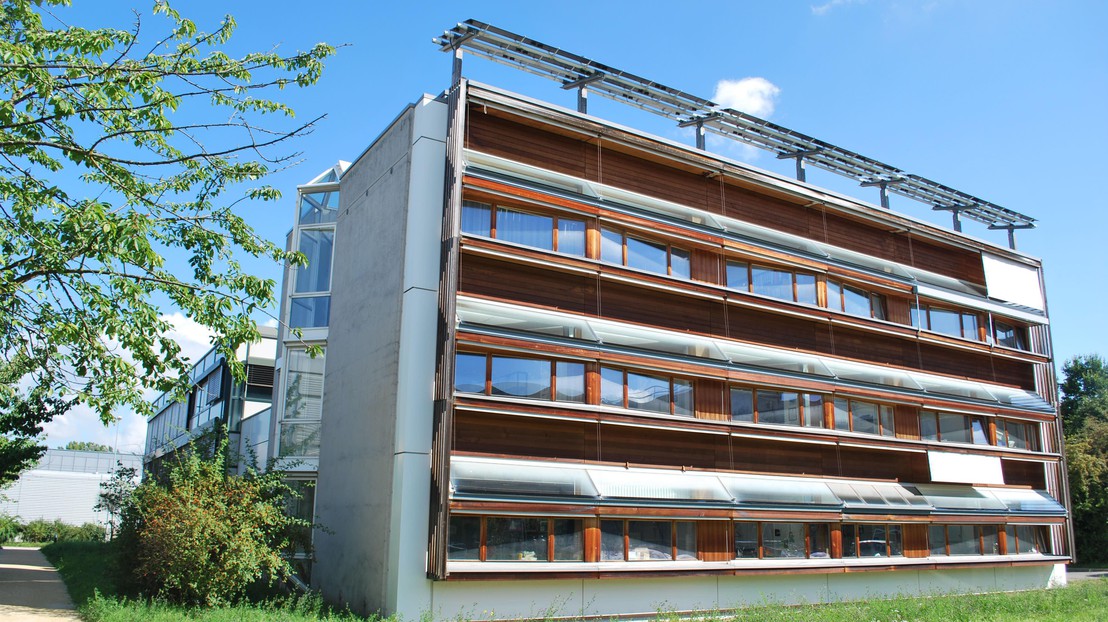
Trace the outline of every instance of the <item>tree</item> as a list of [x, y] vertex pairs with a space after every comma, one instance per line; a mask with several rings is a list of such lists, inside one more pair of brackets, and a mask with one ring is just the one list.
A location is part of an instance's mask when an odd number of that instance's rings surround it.
[[[152, 6], [159, 23], [151, 30], [137, 14], [130, 30], [66, 26], [64, 11], [70, 0], [0, 0], [0, 412], [16, 420], [4, 424], [25, 436], [37, 425], [78, 404], [86, 405], [108, 423], [114, 409], [125, 405], [149, 415], [144, 390], [186, 390], [188, 365], [175, 342], [164, 335], [171, 326], [161, 314], [162, 304], [171, 304], [214, 332], [213, 342], [228, 356], [237, 345], [260, 337], [251, 315], [274, 302], [275, 282], [245, 273], [239, 261], [244, 255], [302, 264], [303, 258], [259, 237], [234, 209], [243, 201], [277, 199], [280, 193], [258, 181], [274, 169], [291, 163], [296, 155], [285, 151], [286, 141], [309, 131], [314, 122], [292, 122], [293, 110], [267, 96], [275, 90], [315, 84], [333, 47], [324, 44], [285, 56], [273, 50], [234, 57], [224, 51], [236, 25], [230, 15], [212, 32], [204, 32], [161, 0]], [[184, 270], [174, 269], [173, 255], [183, 256]], [[243, 372], [234, 355], [227, 357], [237, 375]], [[27, 464], [22, 458], [4, 466]]]
[[121, 515], [130, 502], [136, 487], [137, 471], [134, 467], [124, 467], [121, 461], [117, 461], [117, 466], [110, 479], [101, 483], [97, 503], [93, 510], [107, 512], [109, 516], [108, 526], [110, 539], [114, 539]]
[[113, 448], [110, 446], [89, 441], [71, 441], [65, 445], [63, 449], [68, 450], [102, 452], [114, 452]]
[[1108, 563], [1108, 367], [1099, 355], [1081, 355], [1066, 361], [1063, 367], [1062, 397], [1061, 406], [1065, 436], [1067, 466], [1077, 548], [1076, 555], [1081, 563]]
[[125, 505], [120, 533], [122, 556], [120, 567], [132, 569], [135, 581], [144, 594], [178, 603], [213, 605], [231, 602], [241, 597], [249, 585], [266, 577], [271, 581], [288, 576], [292, 570], [284, 554], [294, 546], [298, 534], [311, 527], [310, 521], [292, 517], [286, 511], [286, 502], [300, 494], [286, 483], [283, 471], [249, 469], [245, 475], [229, 475], [225, 437], [213, 453], [201, 451], [191, 445], [177, 452], [169, 462], [164, 484], [152, 479], [144, 481], [133, 493], [132, 502]]

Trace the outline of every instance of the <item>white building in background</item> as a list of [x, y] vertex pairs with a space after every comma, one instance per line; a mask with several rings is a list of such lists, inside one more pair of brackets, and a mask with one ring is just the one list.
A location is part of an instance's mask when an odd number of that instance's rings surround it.
[[100, 491], [101, 483], [110, 479], [116, 470], [118, 462], [141, 473], [142, 458], [139, 454], [48, 449], [37, 466], [24, 472], [17, 481], [0, 491], [0, 513], [18, 517], [21, 522], [43, 519], [50, 521], [58, 519], [73, 526], [88, 523], [107, 524], [107, 513], [94, 510]]

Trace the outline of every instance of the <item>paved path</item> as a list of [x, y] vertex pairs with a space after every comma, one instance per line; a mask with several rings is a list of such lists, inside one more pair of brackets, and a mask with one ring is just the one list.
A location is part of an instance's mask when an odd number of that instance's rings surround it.
[[54, 569], [38, 549], [4, 548], [0, 550], [0, 620], [7, 622], [39, 622], [80, 621], [59, 573]]

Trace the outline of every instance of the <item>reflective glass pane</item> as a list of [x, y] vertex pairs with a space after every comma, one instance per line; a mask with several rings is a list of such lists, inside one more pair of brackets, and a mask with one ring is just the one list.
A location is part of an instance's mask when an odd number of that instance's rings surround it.
[[889, 535], [889, 550], [891, 556], [903, 556], [903, 540], [902, 529], [899, 524], [888, 525]]
[[870, 294], [870, 304], [873, 318], [883, 320], [887, 319], [885, 301], [884, 297], [878, 294]]
[[633, 268], [661, 274], [668, 274], [666, 245], [642, 240], [627, 236], [626, 240], [627, 258], [626, 265]]
[[979, 417], [969, 417], [970, 421], [972, 437], [972, 442], [975, 444], [989, 444], [987, 436], [985, 420]]
[[672, 523], [668, 521], [641, 521], [633, 520], [628, 522], [628, 561], [654, 560], [672, 560]]
[[931, 556], [944, 556], [947, 554], [946, 547], [946, 537], [945, 526], [941, 525], [930, 525], [928, 529], [928, 536]]
[[604, 367], [601, 370], [601, 404], [620, 407], [624, 407], [624, 372], [621, 370]]
[[339, 205], [339, 192], [335, 190], [325, 192], [307, 193], [301, 195], [299, 224], [303, 225], [335, 222]]
[[333, 230], [303, 230], [300, 234], [299, 252], [306, 256], [308, 264], [296, 267], [296, 284], [295, 289], [297, 293], [320, 292], [328, 291], [330, 287], [331, 268], [334, 234]]
[[842, 505], [838, 496], [833, 493], [827, 483], [791, 478], [765, 477], [720, 474], [718, 477], [732, 497], [741, 505], [752, 506], [772, 505], [807, 506], [821, 505], [838, 507]]
[[922, 322], [925, 316], [925, 311], [923, 311], [914, 303], [910, 303], [910, 317], [911, 325], [918, 328], [926, 328], [926, 322]]
[[621, 233], [609, 229], [601, 228], [601, 260], [603, 261], [623, 265], [623, 237]]
[[554, 519], [553, 524], [554, 546], [554, 561], [584, 561], [583, 540], [583, 521], [579, 519]]
[[286, 356], [286, 365], [287, 371], [284, 395], [284, 406], [283, 419], [320, 419], [325, 366], [325, 352], [312, 359], [304, 349], [289, 349]]
[[615, 470], [605, 469], [589, 469], [588, 474], [601, 497], [610, 498], [719, 502], [731, 502], [732, 496], [716, 476], [697, 473], [685, 473], [652, 469]]
[[731, 417], [733, 421], [754, 422], [753, 391], [749, 389], [737, 388], [730, 388]]
[[677, 561], [695, 561], [698, 559], [697, 552], [697, 540], [696, 523], [689, 521], [680, 521], [676, 523], [676, 535]]
[[485, 393], [486, 370], [486, 354], [457, 353], [455, 364], [455, 390], [459, 392], [474, 393]]
[[1023, 350], [1027, 350], [1026, 330], [1022, 328], [998, 321], [995, 325], [996, 340], [998, 344], [1007, 347]]
[[544, 400], [550, 400], [551, 362], [546, 360], [496, 356], [492, 356], [491, 385], [491, 395], [499, 395]]
[[668, 378], [628, 372], [626, 375], [628, 408], [664, 413], [670, 413], [670, 383]]
[[982, 553], [988, 555], [995, 555], [999, 554], [999, 550], [998, 531], [996, 525], [985, 525], [980, 527], [983, 547]]
[[844, 286], [844, 308], [845, 312], [853, 315], [864, 317], [870, 317], [871, 314], [869, 297], [868, 293], [860, 289], [849, 286]]
[[949, 541], [950, 555], [976, 555], [980, 554], [977, 530], [973, 525], [948, 525], [947, 529]]
[[677, 277], [688, 279], [691, 274], [690, 253], [684, 250], [675, 248], [671, 248], [670, 257], [670, 261], [671, 275]]
[[758, 537], [759, 527], [758, 523], [736, 522], [734, 525], [735, 547], [735, 554], [736, 558], [754, 559], [758, 558]]
[[320, 421], [301, 423], [282, 423], [281, 428], [281, 434], [279, 448], [279, 454], [283, 457], [318, 457], [319, 451]]
[[498, 207], [496, 219], [496, 237], [501, 240], [547, 250], [553, 250], [553, 218], [546, 216], [521, 212]]
[[843, 551], [842, 556], [845, 558], [854, 558], [858, 557], [858, 547], [856, 526], [852, 524], [843, 524], [841, 527], [842, 547]]
[[758, 423], [789, 425], [799, 425], [799, 394], [790, 392], [785, 392], [763, 389], [759, 389], [756, 393], [758, 417]]
[[488, 237], [491, 236], [491, 217], [492, 211], [490, 205], [471, 201], [463, 202], [461, 218], [461, 232]]
[[851, 404], [853, 420], [853, 431], [862, 433], [873, 434], [878, 434], [878, 409], [876, 404], [865, 402], [852, 400]]
[[579, 363], [559, 361], [556, 365], [556, 400], [560, 401], [585, 402], [585, 367], [583, 363]]
[[480, 548], [480, 517], [460, 516], [450, 516], [448, 542], [448, 560], [470, 560], [475, 561], [479, 560]]
[[824, 427], [823, 403], [823, 396], [818, 394], [804, 394], [804, 411], [805, 425], [809, 427]]
[[941, 333], [953, 336], [961, 336], [961, 318], [958, 312], [951, 310], [936, 308], [929, 308], [930, 330]]
[[938, 429], [937, 414], [929, 411], [921, 411], [920, 418], [921, 438], [924, 440], [938, 440]]
[[763, 523], [762, 528], [763, 558], [802, 558], [806, 556], [804, 524], [800, 523]]
[[843, 311], [842, 285], [835, 281], [829, 280], [826, 282], [827, 296], [827, 307], [832, 310]]
[[749, 281], [748, 264], [742, 262], [728, 261], [726, 268], [726, 285], [730, 288], [745, 291], [749, 291]]
[[967, 339], [978, 340], [979, 338], [978, 325], [978, 316], [970, 313], [961, 313], [962, 325], [962, 336]]
[[330, 296], [316, 296], [314, 297], [295, 297], [290, 300], [289, 323], [290, 328], [315, 328], [328, 326], [329, 320], [329, 310]]
[[850, 431], [849, 401], [843, 398], [834, 398], [834, 420], [836, 429], [841, 430]]
[[685, 380], [673, 379], [673, 400], [674, 410], [672, 414], [686, 416], [694, 416], [694, 411], [693, 388], [691, 382]]
[[880, 407], [880, 416], [881, 434], [885, 436], [895, 436], [894, 408], [890, 406], [882, 405]]
[[887, 556], [887, 525], [857, 524], [859, 544], [859, 557], [883, 557]]
[[829, 525], [825, 524], [818, 523], [809, 525], [809, 557], [814, 558], [830, 558], [830, 544]]
[[1017, 526], [1009, 524], [1005, 526], [1007, 554], [1018, 554], [1018, 549], [1016, 527]]
[[950, 442], [969, 443], [972, 441], [967, 419], [964, 415], [949, 413], [939, 413], [939, 428], [942, 442]]
[[816, 279], [814, 275], [801, 273], [796, 273], [796, 288], [797, 302], [814, 305], [817, 305]]
[[601, 561], [624, 561], [624, 524], [622, 520], [600, 520], [601, 530], [601, 553], [600, 557]]
[[566, 254], [584, 257], [585, 253], [586, 223], [584, 221], [562, 218], [558, 218], [558, 252]]
[[486, 519], [486, 561], [547, 561], [547, 519], [514, 517], [510, 518], [495, 518], [491, 517]]
[[753, 292], [759, 294], [790, 301], [794, 300], [792, 276], [792, 272], [754, 265], [752, 269], [752, 282]]

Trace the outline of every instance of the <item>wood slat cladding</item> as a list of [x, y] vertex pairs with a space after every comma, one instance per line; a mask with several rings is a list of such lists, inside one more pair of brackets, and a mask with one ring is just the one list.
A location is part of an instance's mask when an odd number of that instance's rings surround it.
[[788, 348], [793, 348], [828, 353], [833, 353], [830, 324], [782, 315], [770, 314], [760, 310], [734, 306], [727, 308], [727, 332], [721, 335], [729, 338]]
[[597, 445], [597, 427], [595, 423], [542, 419], [457, 411], [455, 417], [453, 449], [460, 452], [528, 458], [574, 461], [599, 460]]
[[895, 432], [897, 438], [918, 440], [920, 439], [919, 416], [919, 409], [913, 406], [901, 405], [896, 405], [894, 418]]
[[724, 331], [724, 310], [722, 302], [676, 296], [671, 293], [643, 288], [628, 284], [606, 281], [600, 281], [600, 316], [609, 319], [639, 323], [674, 330], [690, 331], [711, 335], [721, 335]]
[[465, 254], [462, 259], [458, 287], [460, 293], [481, 295], [530, 303], [570, 312], [593, 315], [597, 314], [597, 283], [595, 277], [551, 271], [540, 267], [509, 262], [494, 258]]
[[902, 481], [922, 483], [930, 482], [930, 470], [926, 453], [892, 452], [848, 447], [840, 447], [841, 476], [853, 478], [887, 478]]
[[611, 143], [596, 147], [597, 138], [563, 135], [522, 124], [474, 105], [468, 118], [467, 144], [469, 148], [685, 205], [813, 239], [979, 284], [985, 283], [979, 252], [923, 239], [842, 214], [831, 213], [817, 205], [810, 207], [727, 181], [721, 184], [719, 176], [680, 168], [674, 163], [656, 161], [630, 153], [629, 149]]
[[911, 326], [911, 313], [910, 306], [911, 300], [897, 296], [886, 296], [886, 308], [889, 321], [907, 326]]
[[717, 285], [725, 285], [726, 280], [722, 266], [721, 256], [717, 253], [707, 251], [700, 249], [694, 249], [692, 252], [691, 263], [691, 275], [693, 279]]
[[1022, 486], [1029, 486], [1037, 490], [1046, 490], [1046, 465], [1041, 462], [1002, 459], [1001, 463], [1004, 482], [1009, 485]]
[[697, 523], [698, 560], [709, 562], [720, 561], [729, 561], [734, 558], [730, 523], [723, 521], [702, 521]]
[[928, 538], [928, 526], [923, 524], [906, 524], [902, 526], [903, 540], [903, 552], [905, 557], [910, 558], [921, 558], [928, 557], [930, 552]]
[[696, 417], [703, 419], [726, 421], [730, 419], [727, 401], [728, 396], [726, 382], [708, 379], [696, 379], [694, 393]]
[[729, 440], [727, 436], [702, 434], [625, 426], [602, 425], [600, 429], [599, 449], [601, 461], [675, 467], [688, 467], [715, 470], [726, 470], [731, 468]]

